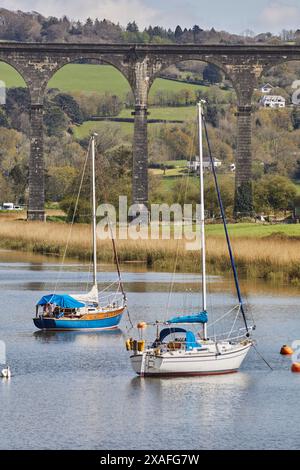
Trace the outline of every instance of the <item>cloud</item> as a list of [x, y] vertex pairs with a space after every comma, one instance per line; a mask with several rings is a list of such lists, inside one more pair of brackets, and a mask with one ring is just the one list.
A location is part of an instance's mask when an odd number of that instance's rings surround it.
[[300, 7], [295, 6], [293, 5], [276, 2], [272, 2], [267, 5], [262, 11], [259, 18], [259, 22], [263, 28], [268, 30], [277, 32], [283, 29], [293, 29], [298, 27], [300, 22]]
[[88, 17], [101, 19], [105, 18], [125, 26], [129, 21], [135, 20], [141, 28], [147, 26], [159, 16], [158, 12], [155, 8], [148, 6], [144, 0], [64, 0], [64, 3], [59, 0], [54, 0], [47, 2], [43, 0], [1, 0], [1, 7], [11, 10], [36, 11], [46, 16], [61, 16], [66, 15], [71, 19], [79, 19], [84, 20]]

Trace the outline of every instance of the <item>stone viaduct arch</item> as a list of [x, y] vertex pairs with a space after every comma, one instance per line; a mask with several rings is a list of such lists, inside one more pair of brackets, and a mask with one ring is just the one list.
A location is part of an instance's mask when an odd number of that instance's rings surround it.
[[9, 63], [22, 75], [29, 89], [31, 100], [31, 150], [30, 159], [28, 220], [44, 220], [44, 189], [43, 176], [44, 172], [43, 151], [43, 99], [48, 82], [55, 72], [65, 65], [83, 59], [92, 59], [113, 65], [125, 76], [131, 87], [135, 98], [133, 152], [134, 156], [133, 173], [133, 202], [146, 205], [148, 201], [147, 148], [147, 121], [148, 93], [152, 83], [162, 70], [169, 65], [186, 60], [198, 60], [217, 65], [226, 75], [232, 83], [237, 95], [237, 118], [238, 134], [236, 164], [236, 185], [235, 212], [252, 213], [251, 165], [251, 97], [260, 77], [265, 70], [280, 63], [292, 60], [300, 60], [300, 45], [196, 45], [116, 44], [6, 43], [0, 44], [0, 60]]

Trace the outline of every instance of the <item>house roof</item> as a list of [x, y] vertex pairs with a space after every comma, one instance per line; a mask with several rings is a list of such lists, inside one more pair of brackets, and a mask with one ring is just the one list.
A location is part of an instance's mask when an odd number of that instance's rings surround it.
[[262, 97], [262, 101], [268, 100], [269, 101], [285, 101], [285, 98], [280, 95], [266, 95]]

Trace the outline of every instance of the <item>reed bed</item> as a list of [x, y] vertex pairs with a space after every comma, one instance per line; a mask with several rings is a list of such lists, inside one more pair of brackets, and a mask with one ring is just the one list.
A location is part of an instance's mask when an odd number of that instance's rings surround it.
[[[63, 256], [68, 239], [68, 248], [66, 253], [68, 257], [84, 260], [90, 259], [92, 250], [91, 239], [91, 226], [82, 224], [74, 225], [71, 230], [71, 225], [59, 223], [47, 223], [4, 220], [0, 225], [0, 247], [52, 255]], [[241, 274], [250, 277], [257, 277], [267, 279], [281, 279], [300, 284], [300, 239], [296, 237], [273, 236], [259, 238], [247, 237], [232, 237], [232, 244], [238, 269]], [[120, 262], [141, 262], [152, 268], [173, 270], [176, 262], [176, 270], [195, 272], [199, 271], [198, 253], [194, 251], [186, 251], [185, 240], [117, 240], [118, 253]], [[225, 239], [219, 236], [209, 235], [207, 239], [207, 260], [210, 266], [210, 271], [216, 273], [224, 273], [230, 270], [230, 264]], [[98, 240], [98, 260], [109, 263], [114, 261], [111, 239], [106, 240]]]

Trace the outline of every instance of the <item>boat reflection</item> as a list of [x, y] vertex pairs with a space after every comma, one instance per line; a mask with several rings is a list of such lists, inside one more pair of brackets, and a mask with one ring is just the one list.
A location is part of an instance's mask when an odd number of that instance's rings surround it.
[[38, 341], [42, 343], [59, 342], [74, 342], [76, 341], [81, 343], [86, 342], [87, 344], [92, 341], [99, 340], [99, 337], [109, 337], [107, 336], [119, 337], [123, 335], [122, 331], [119, 327], [111, 330], [93, 331], [89, 332], [79, 331], [52, 331], [42, 330], [33, 332], [33, 337]]

